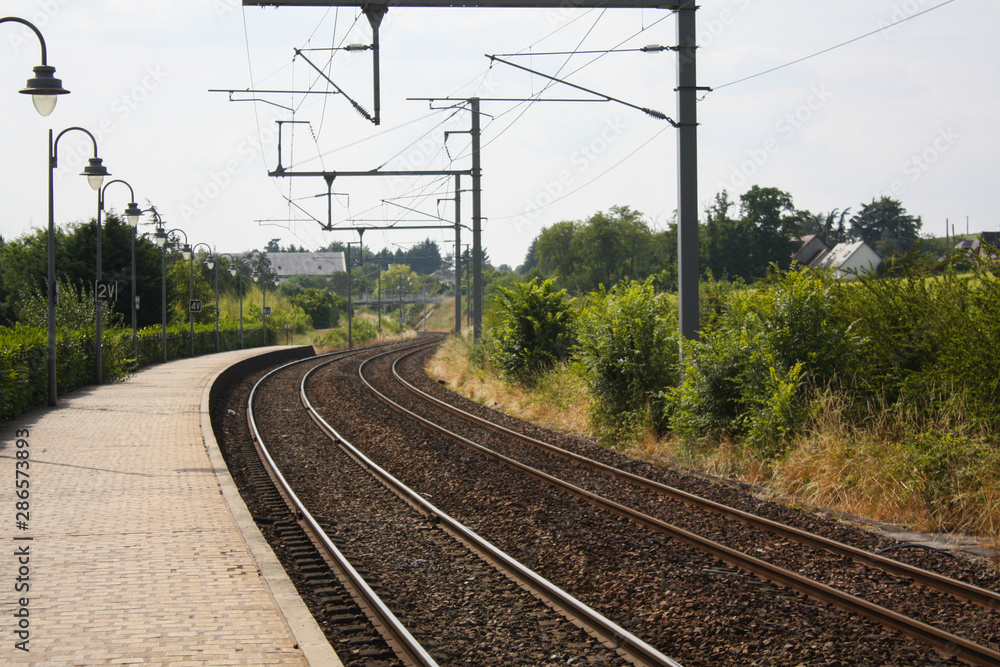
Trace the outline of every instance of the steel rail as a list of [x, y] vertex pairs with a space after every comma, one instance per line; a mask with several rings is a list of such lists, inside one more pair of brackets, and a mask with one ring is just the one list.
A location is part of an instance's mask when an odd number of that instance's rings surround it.
[[406, 389], [425, 400], [464, 419], [585, 467], [603, 472], [694, 507], [715, 513], [773, 533], [781, 537], [810, 547], [822, 549], [902, 578], [912, 578], [915, 583], [947, 593], [957, 598], [991, 609], [1000, 609], [1000, 593], [932, 572], [790, 526], [725, 505], [605, 464], [515, 431], [463, 410], [424, 392], [401, 376], [397, 367], [398, 362], [421, 351], [417, 349], [397, 359], [392, 366], [393, 375]]
[[833, 605], [845, 611], [858, 614], [879, 623], [885, 627], [900, 632], [932, 647], [943, 654], [954, 656], [971, 664], [1000, 666], [1000, 653], [994, 650], [885, 608], [713, 541], [605, 498], [524, 464], [451, 431], [405, 408], [377, 390], [363, 377], [362, 370], [369, 361], [392, 352], [388, 352], [368, 359], [358, 368], [362, 380], [379, 399], [402, 414], [493, 459], [501, 462], [607, 511], [617, 514], [653, 531], [662, 533], [737, 567], [750, 571], [761, 578], [797, 591], [815, 600]]
[[[681, 667], [678, 663], [554, 584], [525, 566], [432, 504], [366, 456], [343, 437], [321, 416], [308, 399], [306, 384], [312, 373], [326, 364], [319, 364], [303, 377], [300, 387], [300, 398], [312, 418], [342, 449], [398, 495], [444, 530], [522, 586], [554, 607], [568, 619], [596, 637], [606, 646], [614, 650], [621, 656], [636, 665], [655, 667]], [[359, 366], [359, 377], [367, 384], [361, 372], [364, 364], [386, 353], [369, 358]]]
[[255, 398], [258, 388], [271, 376], [291, 366], [327, 356], [335, 357], [317, 365], [324, 365], [353, 354], [359, 354], [359, 349], [346, 352], [337, 352], [296, 361], [280, 366], [261, 377], [251, 390], [248, 399], [248, 421], [256, 450], [264, 462], [269, 475], [303, 527], [321, 549], [336, 573], [357, 598], [359, 604], [403, 662], [408, 666], [419, 667], [437, 667], [437, 663], [378, 596], [337, 547], [296, 495], [278, 468], [266, 447], [253, 415]]

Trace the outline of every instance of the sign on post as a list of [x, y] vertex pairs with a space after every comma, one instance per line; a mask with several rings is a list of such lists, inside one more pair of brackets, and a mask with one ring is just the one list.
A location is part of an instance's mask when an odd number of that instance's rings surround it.
[[269, 306], [264, 306], [263, 308], [263, 312], [264, 316], [271, 315], [271, 307]]
[[202, 310], [202, 301], [196, 299], [190, 301], [189, 308], [190, 312], [195, 313], [200, 313]]
[[117, 282], [109, 280], [99, 280], [95, 282], [95, 300], [108, 302], [117, 300]]

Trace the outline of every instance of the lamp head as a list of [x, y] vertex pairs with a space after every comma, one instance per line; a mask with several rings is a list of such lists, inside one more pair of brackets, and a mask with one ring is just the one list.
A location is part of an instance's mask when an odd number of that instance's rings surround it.
[[154, 241], [158, 247], [163, 248], [165, 247], [167, 240], [167, 235], [165, 231], [162, 227], [157, 227], [157, 228], [154, 234]]
[[86, 176], [91, 187], [95, 190], [100, 190], [104, 177], [111, 175], [104, 165], [102, 159], [98, 157], [93, 157], [89, 159], [89, 164], [84, 169], [81, 175]]
[[131, 228], [136, 229], [142, 213], [141, 211], [135, 202], [130, 202], [124, 212], [126, 220]]
[[235, 264], [231, 264], [228, 270], [231, 276], [235, 277], [239, 271], [239, 269]]
[[182, 247], [180, 251], [183, 259], [188, 261], [192, 256], [192, 251], [191, 246], [186, 242]]
[[215, 265], [215, 261], [214, 257], [210, 254], [205, 258], [205, 263], [208, 269], [211, 270], [213, 269]]
[[257, 271], [253, 271], [252, 277], [255, 282], [259, 282], [261, 274]]
[[58, 95], [70, 93], [63, 88], [61, 80], [54, 77], [54, 67], [46, 65], [34, 66], [33, 71], [35, 76], [27, 81], [25, 89], [21, 90], [22, 94], [32, 95], [32, 100], [37, 112], [42, 116], [48, 116], [55, 107]]

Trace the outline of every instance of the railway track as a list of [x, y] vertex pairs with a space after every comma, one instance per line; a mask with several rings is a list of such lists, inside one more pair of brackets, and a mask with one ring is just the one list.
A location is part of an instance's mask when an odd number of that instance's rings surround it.
[[[996, 593], [969, 581], [951, 593], [946, 579], [926, 576], [891, 558], [890, 571], [875, 571], [870, 545], [828, 545], [798, 528], [773, 526], [741, 509], [718, 507], [680, 489], [669, 491], [641, 466], [619, 464], [609, 452], [593, 449], [585, 457], [557, 437], [495, 414], [489, 419], [506, 425], [474, 423], [420, 394], [448, 394], [420, 373], [417, 348], [368, 361], [360, 372], [361, 352], [330, 357], [303, 382], [304, 365], [273, 375], [256, 398], [261, 441], [273, 444], [272, 458], [305, 504], [305, 510], [258, 510], [274, 532], [296, 532], [309, 515], [394, 611], [432, 661], [442, 664], [624, 664], [625, 660], [606, 645], [618, 646], [622, 636], [630, 635], [685, 664], [950, 664], [957, 657], [972, 664], [997, 664]], [[359, 593], [335, 590], [345, 574], [324, 572], [332, 558], [315, 547], [323, 539], [300, 534], [298, 546], [278, 548], [299, 553], [314, 584], [303, 595], [323, 598], [318, 606], [331, 640], [348, 665], [417, 664], [375, 617]], [[559, 617], [497, 571], [456, 541], [441, 519], [454, 517], [588, 606], [615, 620], [616, 631], [588, 629], [598, 642], [566, 621], [584, 622], [564, 605]], [[405, 511], [381, 509], [401, 502], [397, 490], [375, 481], [363, 466], [384, 468], [391, 477], [419, 492]], [[372, 399], [365, 382], [427, 419], [446, 423], [447, 436]], [[447, 571], [460, 574], [461, 586], [451, 592], [434, 591], [425, 574]], [[854, 593], [876, 598], [847, 614], [834, 610]], [[691, 545], [705, 538], [696, 533], [705, 531], [723, 549], [705, 553]], [[332, 444], [330, 431], [358, 446], [353, 458]], [[880, 628], [881, 624], [909, 633], [931, 649]], [[503, 607], [515, 610], [519, 620], [498, 620]], [[302, 400], [311, 403], [316, 414], [308, 421]], [[471, 598], [479, 605], [452, 614]], [[785, 580], [769, 560], [794, 576]], [[499, 645], [512, 647], [502, 658], [496, 650]], [[642, 665], [641, 658], [624, 652], [628, 660]], [[829, 602], [827, 588], [841, 601]], [[420, 610], [434, 610], [429, 621]], [[482, 585], [472, 593], [468, 581]]]
[[[1000, 604], [1000, 595], [990, 590], [950, 578], [707, 500], [582, 456], [470, 414], [429, 395], [401, 377], [397, 365], [407, 355], [393, 355], [392, 376], [413, 398], [424, 403], [423, 415], [405, 407], [365, 379], [365, 366], [377, 363], [371, 359], [358, 371], [365, 384], [393, 409], [487, 457], [491, 458], [653, 531], [667, 535], [764, 579], [793, 589], [816, 600], [865, 617], [972, 664], [1000, 664], [1000, 653], [996, 652], [997, 626], [995, 611]], [[803, 559], [790, 559], [800, 569], [815, 568], [817, 560], [834, 570], [841, 567], [835, 559], [850, 559], [864, 567], [864, 577], [876, 576], [875, 585], [866, 587], [854, 578], [845, 591], [668, 523], [631, 505], [638, 504], [644, 509], [654, 507], [665, 498], [697, 509], [701, 518], [708, 514], [777, 536], [781, 541], [779, 547], [783, 555], [794, 545], [807, 548]], [[425, 414], [440, 409], [480, 428], [490, 429], [494, 443], [497, 435], [533, 450], [530, 456], [507, 446], [490, 447], [439, 425]], [[943, 625], [952, 627], [953, 632], [906, 615], [932, 617], [949, 603], [913, 592], [911, 584], [941, 591], [959, 600], [977, 605], [980, 609], [970, 612], [963, 603], [952, 604]], [[628, 505], [587, 489], [606, 487], [607, 483], [592, 483], [593, 472], [620, 484], [625, 483], [652, 497], [635, 502], [634, 492]], [[553, 466], [549, 460], [536, 467], [539, 451], [563, 464]], [[567, 461], [578, 470], [565, 475]], [[874, 596], [888, 606], [864, 598]], [[895, 580], [886, 588], [886, 574]], [[552, 475], [545, 470], [557, 469], [561, 472]], [[888, 607], [902, 608], [903, 614]], [[758, 537], [748, 543], [760, 544]], [[747, 545], [748, 539], [735, 540]]]
[[[261, 459], [290, 512], [322, 558], [404, 665], [436, 665], [442, 657], [449, 663], [488, 664], [567, 664], [583, 658], [589, 664], [677, 665], [665, 655], [515, 561], [382, 470], [341, 436], [312, 408], [305, 387], [313, 371], [349, 356], [341, 354], [326, 360], [295, 362], [269, 372], [250, 390], [247, 402], [248, 426]], [[320, 477], [338, 479], [335, 504], [315, 496], [331, 490], [307, 483], [301, 500], [296, 490], [303, 477], [290, 450], [324, 452]], [[296, 381], [300, 403], [329, 441], [324, 445], [314, 433], [305, 447], [289, 447], [287, 425], [274, 412], [304, 414], [287, 400]], [[456, 638], [442, 615], [459, 626], [486, 626], [492, 641], [476, 643], [477, 631]], [[373, 541], [383, 545], [393, 556], [371, 550]], [[559, 611], [565, 619], [540, 606], [535, 597]], [[482, 566], [488, 563], [504, 574], [507, 580]], [[430, 637], [428, 651], [417, 636]], [[348, 544], [349, 555], [342, 552], [337, 543]], [[398, 617], [392, 608], [404, 610], [405, 620]], [[439, 570], [429, 578], [426, 571]]]

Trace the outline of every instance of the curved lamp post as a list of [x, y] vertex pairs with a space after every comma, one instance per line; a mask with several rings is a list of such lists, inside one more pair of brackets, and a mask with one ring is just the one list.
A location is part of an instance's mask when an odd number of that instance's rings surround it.
[[48, 339], [49, 405], [55, 406], [57, 393], [56, 346], [56, 330], [55, 315], [56, 305], [55, 248], [54, 193], [54, 171], [58, 165], [57, 152], [59, 140], [68, 132], [76, 130], [87, 134], [93, 143], [94, 157], [89, 158], [89, 163], [84, 169], [82, 175], [86, 176], [91, 187], [100, 193], [104, 177], [110, 175], [99, 156], [96, 139], [92, 133], [82, 127], [71, 127], [61, 131], [53, 140], [53, 131], [49, 130], [48, 228], [47, 247], [48, 255], [47, 261], [48, 305], [47, 321], [48, 327]]
[[[231, 255], [225, 253], [219, 256], [228, 256], [232, 260], [228, 270], [231, 276], [235, 277], [239, 276], [237, 280], [239, 286], [240, 322], [240, 349], [243, 349], [244, 344], [243, 323], [243, 270], [245, 263], [239, 261]], [[218, 290], [216, 294], [218, 306]]]
[[266, 327], [266, 271], [263, 276], [259, 271], [254, 271], [252, 277], [255, 282], [260, 282], [262, 289], [262, 346], [267, 346]]
[[43, 36], [36, 26], [24, 19], [11, 16], [0, 18], [0, 23], [12, 22], [24, 25], [31, 29], [38, 38], [41, 48], [41, 65], [33, 67], [34, 77], [28, 80], [24, 89], [20, 93], [30, 95], [36, 110], [41, 116], [48, 116], [54, 109], [58, 96], [70, 92], [62, 87], [61, 81], [54, 77], [55, 68], [47, 64], [47, 49]]
[[[132, 232], [132, 242], [133, 268], [134, 270], [134, 237], [141, 211], [135, 202], [135, 196], [132, 188], [126, 181], [115, 179], [105, 184], [98, 191], [98, 203], [96, 241], [96, 281], [102, 281], [102, 218], [105, 202], [105, 193], [108, 187], [115, 183], [120, 183], [129, 188], [131, 200], [125, 210], [124, 214]], [[103, 328], [102, 305], [102, 299], [95, 299], [96, 368], [95, 379], [98, 385], [102, 384], [102, 332]], [[135, 276], [133, 271], [132, 279], [134, 291]], [[133, 318], [133, 332], [135, 324]]]
[[[60, 80], [54, 77], [55, 68], [47, 64], [47, 49], [44, 38], [38, 28], [28, 21], [18, 17], [9, 16], [0, 18], [0, 24], [9, 22], [21, 24], [31, 29], [39, 39], [41, 50], [41, 64], [33, 68], [34, 77], [28, 80], [26, 86], [19, 92], [33, 96], [32, 100], [37, 112], [43, 116], [48, 116], [54, 108], [58, 95], [66, 94], [70, 92], [63, 88]], [[48, 402], [50, 406], [55, 406], [57, 402], [56, 333], [55, 328], [55, 312], [54, 227], [52, 207], [52, 170], [54, 166], [54, 150], [51, 129], [49, 135], [50, 150], [49, 203], [48, 254], [48, 269], [47, 276], [48, 298], [47, 320], [48, 334], [48, 361], [49, 389]]]
[[214, 271], [214, 285], [215, 307], [215, 341], [216, 353], [221, 352], [219, 326], [220, 317], [219, 308], [219, 296], [218, 275], [219, 261], [222, 257], [214, 256], [210, 253], [206, 258], [205, 263], [208, 269]]
[[213, 264], [209, 265], [210, 270], [214, 264], [212, 257], [212, 248], [205, 243], [201, 242], [191, 247], [191, 255], [187, 258], [190, 260], [189, 273], [189, 308], [190, 340], [190, 357], [195, 356], [193, 320], [194, 312], [191, 308], [191, 303], [193, 300], [193, 279], [194, 251], [200, 246], [204, 246], [209, 252], [206, 262], [207, 264], [210, 260]]
[[[168, 239], [171, 234], [177, 232], [184, 236], [184, 244], [181, 249], [182, 258], [187, 261], [191, 256], [191, 251], [186, 234], [183, 230], [177, 229], [172, 229], [168, 231], [164, 231], [162, 227], [158, 225], [154, 237], [154, 241], [162, 250], [161, 296], [161, 337], [162, 359], [163, 363], [167, 363], [167, 352], [166, 339], [167, 335], [166, 300], [166, 248]], [[159, 219], [157, 215], [158, 224]]]

